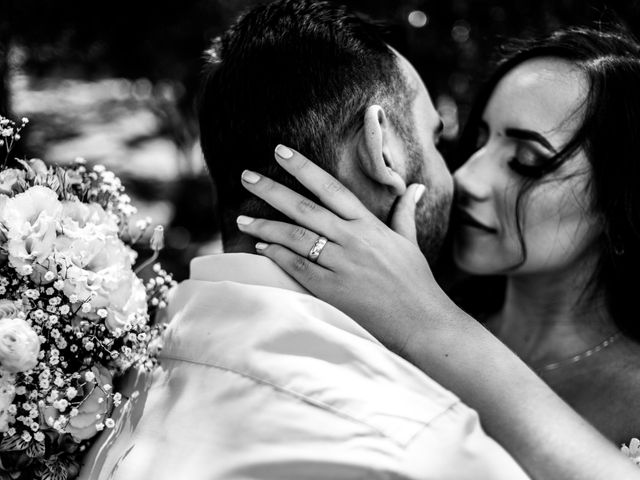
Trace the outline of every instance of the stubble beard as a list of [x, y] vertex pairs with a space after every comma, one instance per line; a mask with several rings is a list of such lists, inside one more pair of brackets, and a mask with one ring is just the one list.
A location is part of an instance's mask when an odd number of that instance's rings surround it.
[[430, 265], [434, 265], [439, 257], [448, 229], [451, 200], [450, 196], [437, 191], [430, 191], [430, 187], [427, 183], [423, 197], [416, 207], [416, 212], [415, 216], [418, 245], [420, 249]]

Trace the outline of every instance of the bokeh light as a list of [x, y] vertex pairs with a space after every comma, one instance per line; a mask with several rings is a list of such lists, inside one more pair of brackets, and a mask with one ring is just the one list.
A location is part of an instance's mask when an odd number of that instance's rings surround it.
[[454, 25], [452, 29], [451, 34], [453, 40], [458, 43], [463, 43], [468, 41], [470, 36], [470, 26], [468, 22], [464, 21], [457, 21]]
[[421, 28], [425, 27], [428, 23], [428, 18], [425, 12], [419, 10], [415, 10], [410, 12], [408, 16], [408, 21], [410, 25], [416, 28]]

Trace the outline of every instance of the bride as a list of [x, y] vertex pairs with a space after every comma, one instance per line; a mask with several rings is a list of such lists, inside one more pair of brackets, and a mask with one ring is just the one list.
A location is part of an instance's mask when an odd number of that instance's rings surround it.
[[[459, 310], [436, 283], [415, 243], [414, 197], [421, 189], [413, 185], [399, 200], [391, 224], [399, 235], [384, 226], [345, 188], [325, 189], [338, 182], [296, 152], [289, 160], [275, 155], [278, 162], [327, 206], [291, 219], [315, 233], [303, 238], [326, 237], [334, 259], [332, 270], [323, 265], [321, 253], [315, 263], [303, 258], [312, 247], [287, 235], [288, 225], [263, 219], [242, 228], [258, 239], [257, 252], [270, 258], [314, 294], [350, 315], [390, 348], [398, 352], [479, 411], [488, 431], [530, 471], [545, 472], [544, 478], [618, 478], [610, 449], [583, 419], [618, 446], [640, 433], [640, 420], [635, 412], [640, 389], [640, 325], [635, 318], [637, 287], [634, 276], [640, 269], [640, 46], [624, 33], [572, 28], [523, 46], [502, 62], [477, 101], [462, 140], [469, 158], [455, 173], [457, 193], [453, 227], [453, 256], [459, 268], [479, 278], [498, 275], [505, 280], [493, 293], [502, 297], [497, 309], [471, 312], [482, 318], [484, 327]], [[277, 208], [300, 201], [300, 195], [267, 179], [244, 187]]]

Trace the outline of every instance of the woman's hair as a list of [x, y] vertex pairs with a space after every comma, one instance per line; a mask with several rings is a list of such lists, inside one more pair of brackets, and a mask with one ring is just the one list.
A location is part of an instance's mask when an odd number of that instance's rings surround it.
[[516, 218], [524, 262], [527, 254], [522, 232], [523, 218], [527, 211], [523, 207], [527, 191], [579, 150], [583, 149], [591, 165], [592, 174], [589, 184], [592, 211], [602, 220], [602, 233], [598, 239], [599, 260], [586, 292], [592, 295], [603, 293], [607, 308], [617, 326], [627, 335], [640, 341], [640, 323], [633, 314], [640, 295], [640, 283], [635, 281], [640, 269], [640, 45], [631, 35], [620, 28], [603, 30], [584, 28], [571, 28], [557, 31], [546, 38], [515, 43], [480, 93], [471, 111], [460, 145], [460, 158], [468, 159], [475, 150], [479, 123], [486, 105], [499, 81], [510, 71], [529, 59], [549, 57], [565, 60], [582, 71], [588, 83], [588, 93], [580, 111], [583, 118], [581, 125], [560, 152], [542, 166], [534, 177], [524, 183], [516, 204]]

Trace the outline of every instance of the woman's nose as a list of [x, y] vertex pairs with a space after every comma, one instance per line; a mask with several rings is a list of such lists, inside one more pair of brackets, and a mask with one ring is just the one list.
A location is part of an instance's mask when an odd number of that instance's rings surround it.
[[477, 201], [487, 200], [491, 194], [491, 188], [490, 184], [486, 179], [486, 160], [481, 149], [471, 157], [459, 168], [455, 171], [453, 176], [456, 194], [461, 199], [471, 199]]

